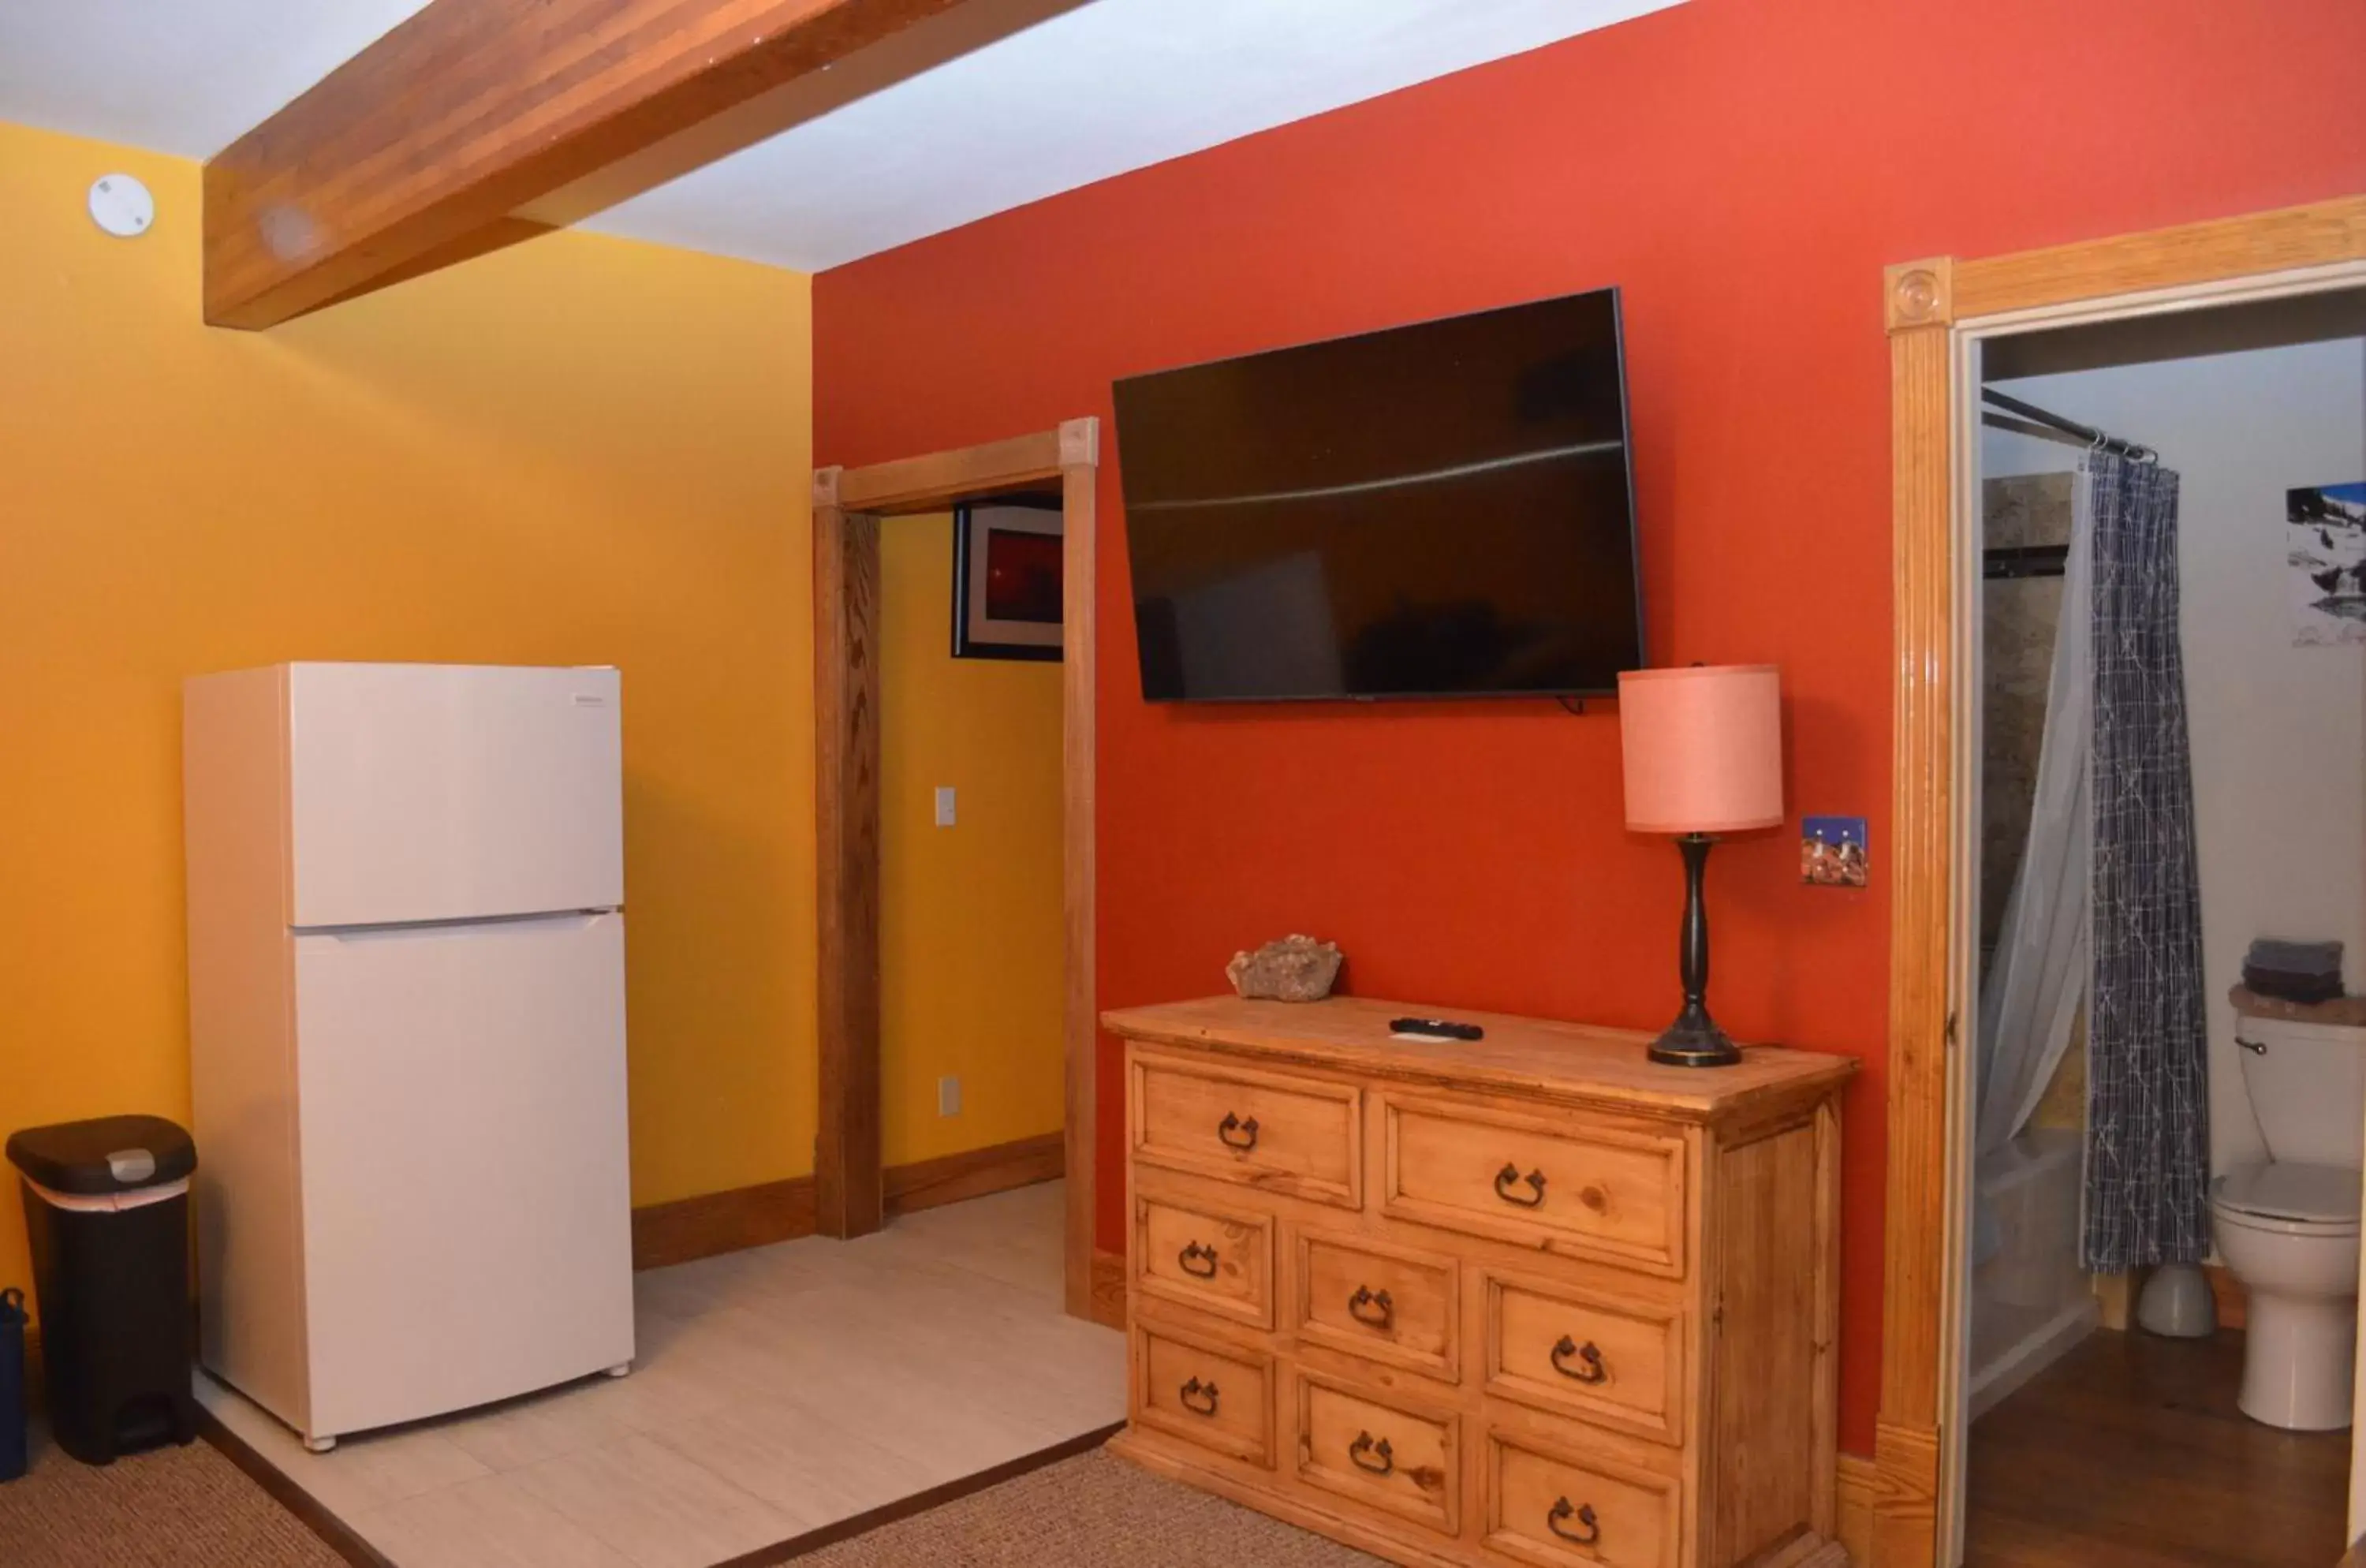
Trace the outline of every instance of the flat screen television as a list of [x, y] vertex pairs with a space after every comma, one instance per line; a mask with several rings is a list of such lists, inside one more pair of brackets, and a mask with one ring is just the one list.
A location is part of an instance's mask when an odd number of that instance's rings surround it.
[[1615, 690], [1617, 671], [1642, 664], [1642, 628], [1631, 488], [1618, 293], [1610, 288], [1136, 377], [1115, 384], [1116, 421], [1144, 696], [1155, 702], [1599, 694]]

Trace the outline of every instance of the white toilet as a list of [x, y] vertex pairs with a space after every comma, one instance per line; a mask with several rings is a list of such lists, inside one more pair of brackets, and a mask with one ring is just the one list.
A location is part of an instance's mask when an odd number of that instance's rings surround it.
[[2269, 1159], [2232, 1168], [2211, 1184], [2216, 1249], [2247, 1292], [2247, 1350], [2238, 1405], [2245, 1414], [2267, 1425], [2295, 1430], [2333, 1430], [2350, 1425], [2359, 1287], [2361, 1164], [2366, 1162], [2366, 1029], [2237, 1017], [2243, 1080], [2269, 1150]]

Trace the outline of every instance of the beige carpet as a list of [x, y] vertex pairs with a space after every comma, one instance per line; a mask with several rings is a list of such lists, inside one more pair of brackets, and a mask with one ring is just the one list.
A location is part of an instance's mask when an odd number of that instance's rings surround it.
[[344, 1560], [212, 1447], [201, 1441], [184, 1449], [167, 1448], [124, 1458], [107, 1467], [84, 1466], [43, 1442], [28, 1474], [0, 1485], [0, 1563], [11, 1568], [344, 1568]]
[[[1166, 1568], [1379, 1568], [1377, 1560], [1158, 1477], [1098, 1450], [793, 1560], [798, 1568], [1092, 1568], [1132, 1562]], [[0, 1564], [7, 1568], [344, 1568], [344, 1560], [211, 1446], [201, 1443], [128, 1457], [107, 1468], [86, 1467], [50, 1449], [25, 1478], [0, 1485]]]
[[794, 1560], [795, 1568], [1097, 1568], [1121, 1563], [1157, 1564], [1161, 1568], [1377, 1568], [1378, 1560], [1147, 1472], [1098, 1450]]

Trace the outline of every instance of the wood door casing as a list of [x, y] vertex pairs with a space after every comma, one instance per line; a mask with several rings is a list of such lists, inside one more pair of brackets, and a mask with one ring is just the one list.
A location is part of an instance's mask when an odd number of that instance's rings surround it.
[[1955, 996], [1955, 769], [1958, 530], [1955, 437], [1962, 422], [1956, 370], [1965, 339], [1985, 321], [2074, 310], [2090, 321], [2154, 310], [2178, 295], [2198, 301], [2255, 278], [2262, 289], [2304, 285], [2300, 274], [2366, 264], [2366, 195], [1980, 259], [1935, 257], [1887, 266], [1882, 281], [1891, 365], [1894, 615], [1890, 951], [1883, 1324], [1878, 1416], [1875, 1427], [1874, 1560], [1878, 1568], [1932, 1568], [1940, 1557], [1941, 1493], [1952, 1470], [1940, 1427], [1947, 1404], [1941, 1369], [1951, 1339], [1948, 1241], [1955, 1156], [1949, 1140], [1949, 1100], [1966, 1003]]
[[1087, 416], [1017, 437], [852, 468], [818, 467], [812, 479], [817, 863], [817, 1121], [815, 1179], [817, 1218], [822, 1234], [849, 1238], [876, 1230], [884, 1218], [879, 1118], [879, 683], [876, 631], [879, 516], [946, 510], [966, 499], [1056, 480], [1063, 497], [1063, 815], [1064, 1300], [1070, 1315], [1109, 1318], [1095, 1286], [1098, 1028], [1096, 964], [1097, 495], [1099, 420]]

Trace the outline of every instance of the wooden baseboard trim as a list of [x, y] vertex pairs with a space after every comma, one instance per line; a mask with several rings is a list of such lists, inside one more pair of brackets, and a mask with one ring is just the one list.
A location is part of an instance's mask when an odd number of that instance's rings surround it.
[[1940, 1472], [1938, 1430], [1934, 1427], [1911, 1427], [1876, 1420], [1874, 1471], [1873, 1525], [1868, 1560], [1883, 1568], [1936, 1568], [1936, 1503]]
[[886, 1213], [907, 1213], [1059, 1179], [1065, 1169], [1065, 1134], [1056, 1132], [886, 1169], [883, 1174]]
[[2114, 1332], [2125, 1332], [2132, 1326], [2135, 1299], [2135, 1276], [2127, 1272], [2094, 1275], [2090, 1277], [2090, 1287], [2098, 1303], [2099, 1327]]
[[[637, 1271], [812, 1235], [817, 1228], [816, 1184], [811, 1175], [637, 1208], [632, 1213], [633, 1263]], [[1055, 1133], [893, 1168], [884, 1171], [886, 1213], [892, 1216], [1053, 1179], [1064, 1174], [1065, 1152], [1062, 1134]]]
[[1861, 1568], [1871, 1562], [1874, 1530], [1874, 1504], [1879, 1483], [1876, 1465], [1872, 1459], [1842, 1452], [1836, 1460], [1836, 1533], [1852, 1563]]
[[658, 1268], [814, 1235], [817, 1224], [816, 1182], [810, 1175], [634, 1209], [632, 1215], [633, 1266], [637, 1270]]
[[2247, 1293], [2241, 1283], [2225, 1265], [2204, 1265], [2204, 1272], [2214, 1299], [2217, 1326], [2222, 1329], [2244, 1329], [2247, 1325]]
[[198, 1435], [254, 1482], [276, 1502], [354, 1568], [396, 1568], [395, 1564], [293, 1480], [272, 1464], [200, 1404], [197, 1414]]
[[1093, 1252], [1091, 1263], [1091, 1321], [1121, 1330], [1127, 1326], [1127, 1288], [1125, 1258], [1123, 1254], [1097, 1249]]

